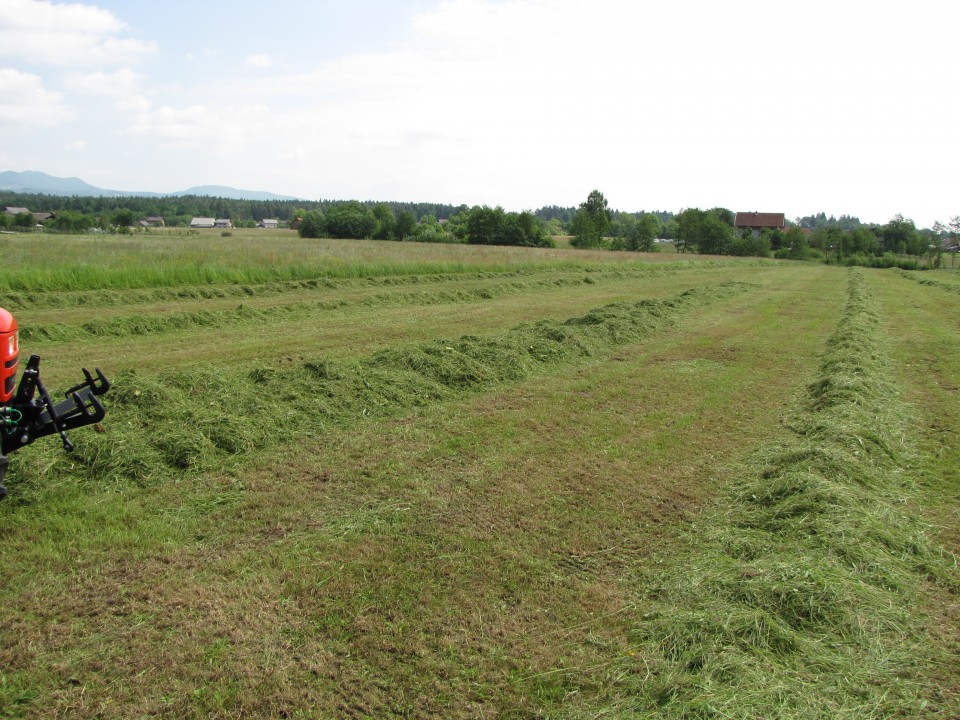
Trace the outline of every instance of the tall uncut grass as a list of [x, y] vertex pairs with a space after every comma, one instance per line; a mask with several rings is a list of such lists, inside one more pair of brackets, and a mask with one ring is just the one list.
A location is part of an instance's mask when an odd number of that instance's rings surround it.
[[272, 235], [266, 232], [245, 234], [226, 238], [214, 235], [194, 236], [151, 235], [125, 236], [54, 236], [32, 235], [0, 237], [0, 251], [4, 259], [4, 272], [0, 277], [0, 292], [68, 291], [102, 289], [125, 289], [299, 280], [318, 277], [353, 278], [399, 275], [473, 272], [477, 270], [508, 271], [527, 266], [581, 267], [585, 264], [629, 263], [678, 260], [675, 254], [652, 255], [556, 249], [544, 249], [324, 239], [307, 241], [290, 234]]
[[952, 659], [928, 655], [924, 619], [917, 611], [920, 584], [926, 577], [957, 588], [957, 570], [932, 547], [919, 520], [908, 510], [911, 495], [908, 414], [889, 378], [877, 310], [859, 271], [851, 271], [846, 310], [825, 354], [819, 379], [810, 387], [806, 405], [791, 425], [796, 438], [786, 446], [769, 449], [735, 485], [735, 491], [722, 506], [704, 516], [695, 526], [697, 552], [675, 567], [648, 597], [652, 607], [636, 627], [633, 639], [642, 664], [632, 658], [624, 665], [617, 700], [608, 710], [610, 716], [682, 718], [886, 718], [950, 717], [951, 709], [938, 704], [936, 688], [928, 686], [924, 669]]

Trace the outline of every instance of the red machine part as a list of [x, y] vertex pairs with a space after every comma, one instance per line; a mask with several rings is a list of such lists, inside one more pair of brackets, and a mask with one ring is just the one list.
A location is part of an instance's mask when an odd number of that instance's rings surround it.
[[14, 394], [19, 355], [18, 330], [16, 319], [6, 310], [0, 307], [0, 405], [8, 403]]

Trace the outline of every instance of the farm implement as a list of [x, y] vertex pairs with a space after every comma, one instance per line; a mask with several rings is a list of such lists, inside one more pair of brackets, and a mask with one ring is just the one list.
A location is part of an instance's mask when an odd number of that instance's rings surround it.
[[19, 339], [16, 319], [5, 309], [0, 308], [0, 443], [0, 501], [7, 495], [2, 481], [8, 464], [7, 455], [43, 437], [57, 433], [60, 437], [65, 451], [70, 452], [75, 448], [66, 434], [67, 430], [97, 423], [105, 417], [105, 410], [98, 397], [109, 391], [110, 383], [98, 368], [95, 376], [83, 368], [84, 381], [65, 391], [65, 399], [55, 405], [40, 378], [40, 355], [31, 355], [28, 359], [18, 387], [15, 382], [19, 364]]

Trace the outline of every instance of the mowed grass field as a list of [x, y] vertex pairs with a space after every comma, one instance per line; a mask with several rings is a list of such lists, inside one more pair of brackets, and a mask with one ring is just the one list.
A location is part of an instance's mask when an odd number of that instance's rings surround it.
[[81, 366], [99, 366], [114, 382], [103, 427], [76, 430], [70, 456], [50, 437], [12, 455], [0, 523], [0, 717], [595, 718], [865, 718], [960, 717], [958, 578], [960, 299], [956, 274], [858, 270], [773, 261], [325, 240], [237, 231], [231, 236], [5, 237], [0, 301], [20, 322], [22, 356], [38, 352], [50, 391], [76, 382]]

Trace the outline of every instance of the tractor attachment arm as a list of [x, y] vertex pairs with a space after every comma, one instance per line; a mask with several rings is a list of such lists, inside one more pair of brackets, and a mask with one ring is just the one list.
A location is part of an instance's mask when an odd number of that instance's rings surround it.
[[100, 370], [96, 369], [96, 378], [88, 370], [82, 369], [86, 380], [64, 392], [66, 399], [55, 405], [40, 378], [39, 369], [40, 356], [32, 355], [28, 361], [14, 400], [5, 410], [7, 416], [14, 415], [15, 421], [5, 416], [6, 431], [2, 439], [2, 453], [6, 454], [29, 444], [38, 438], [56, 433], [60, 435], [65, 452], [73, 451], [73, 446], [66, 434], [66, 430], [100, 422], [105, 416], [105, 410], [98, 397], [109, 390], [110, 383]]
[[65, 431], [100, 422], [105, 416], [105, 410], [98, 397], [109, 390], [111, 384], [98, 368], [95, 376], [83, 368], [84, 381], [72, 387], [65, 392], [66, 399], [55, 405], [41, 380], [39, 369], [40, 359], [39, 355], [32, 355], [28, 361], [15, 395], [9, 403], [0, 408], [0, 500], [6, 494], [2, 481], [7, 462], [6, 455], [38, 439], [55, 433], [59, 434], [65, 451], [71, 452], [74, 448]]

